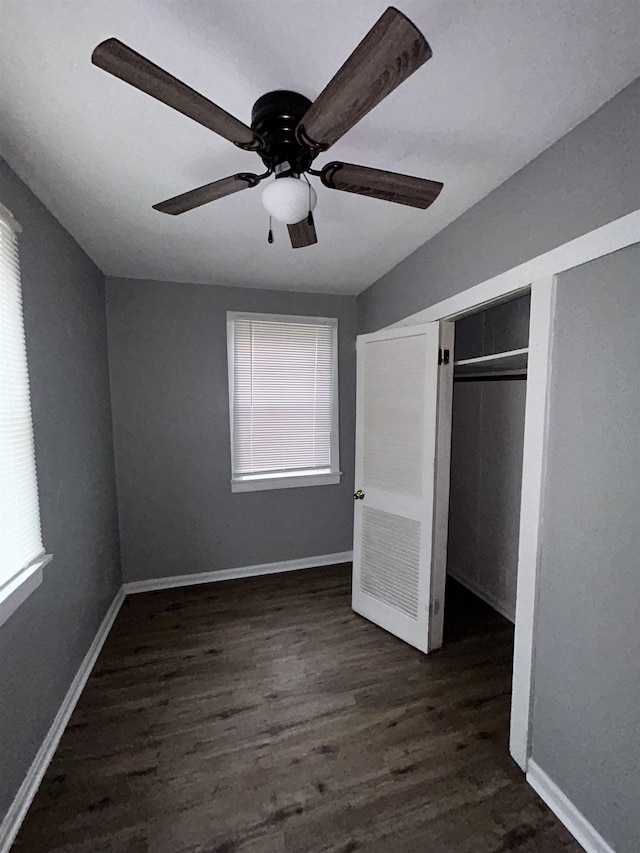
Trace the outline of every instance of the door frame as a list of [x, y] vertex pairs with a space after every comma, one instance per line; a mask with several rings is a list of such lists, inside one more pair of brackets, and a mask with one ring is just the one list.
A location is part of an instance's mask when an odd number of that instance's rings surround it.
[[[523, 294], [530, 289], [531, 299], [528, 372], [526, 401], [517, 582], [515, 633], [509, 753], [525, 773], [531, 754], [531, 741], [536, 611], [538, 596], [538, 569], [540, 557], [548, 425], [548, 403], [553, 357], [552, 345], [556, 286], [556, 276], [565, 271], [640, 242], [640, 209], [603, 226], [388, 326], [384, 327], [389, 329], [445, 320], [451, 321]], [[448, 479], [438, 485], [438, 500], [448, 499]]]

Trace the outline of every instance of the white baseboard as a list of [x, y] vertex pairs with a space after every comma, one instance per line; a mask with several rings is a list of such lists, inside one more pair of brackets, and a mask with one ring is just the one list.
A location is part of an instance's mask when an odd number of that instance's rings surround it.
[[515, 614], [508, 609], [503, 603], [468, 579], [454, 569], [447, 567], [447, 573], [455, 580], [474, 594], [507, 619], [513, 624], [515, 624]]
[[338, 553], [251, 566], [189, 574], [129, 582], [124, 584], [124, 594], [130, 594], [237, 579], [332, 565], [352, 561], [353, 551], [347, 551]]
[[122, 586], [114, 598], [101, 624], [93, 641], [82, 662], [47, 734], [28, 772], [0, 826], [0, 853], [8, 853], [58, 745], [60, 739], [76, 705], [125, 597]]
[[587, 853], [616, 853], [595, 829], [573, 803], [533, 760], [529, 759], [526, 777], [527, 781], [534, 789], [574, 837]]

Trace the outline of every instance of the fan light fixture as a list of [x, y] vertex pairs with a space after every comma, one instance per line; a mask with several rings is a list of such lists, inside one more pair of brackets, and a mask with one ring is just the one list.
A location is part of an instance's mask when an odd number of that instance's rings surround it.
[[267, 184], [262, 194], [262, 202], [267, 212], [275, 219], [286, 224], [297, 224], [306, 218], [309, 212], [314, 210], [317, 202], [317, 195], [315, 191], [307, 182], [295, 177], [280, 177]]

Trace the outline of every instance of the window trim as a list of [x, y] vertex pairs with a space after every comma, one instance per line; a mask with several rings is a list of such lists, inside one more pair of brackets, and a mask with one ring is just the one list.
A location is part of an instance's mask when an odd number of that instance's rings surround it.
[[[26, 566], [0, 584], [0, 627], [4, 624], [9, 618], [41, 584], [43, 579], [43, 568], [52, 560], [52, 555], [47, 553], [43, 551]], [[7, 208], [0, 203], [0, 221], [17, 235], [21, 233], [23, 229]], [[31, 412], [31, 427], [33, 433], [33, 416]], [[22, 290], [22, 284], [20, 280], [20, 287]]]
[[[338, 319], [334, 318], [287, 314], [273, 314], [258, 312], [245, 312], [227, 311], [227, 342], [228, 382], [231, 468], [232, 476], [230, 482], [232, 492], [243, 492], [325, 485], [333, 485], [339, 483], [342, 475], [339, 462], [339, 422]], [[235, 323], [237, 319], [253, 319], [265, 321], [332, 326], [333, 332], [332, 390], [332, 412], [330, 450], [331, 467], [318, 470], [270, 473], [263, 475], [253, 474], [234, 476], [235, 464], [235, 450], [233, 438], [234, 412], [234, 362], [235, 348], [234, 343]]]
[[52, 555], [43, 553], [5, 583], [0, 590], [0, 626], [4, 624], [7, 620], [41, 584], [43, 579], [43, 568], [52, 560]]

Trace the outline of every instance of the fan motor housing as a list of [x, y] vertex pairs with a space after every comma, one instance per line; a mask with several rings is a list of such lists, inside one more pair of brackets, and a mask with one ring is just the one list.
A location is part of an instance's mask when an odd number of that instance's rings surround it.
[[309, 169], [316, 153], [299, 142], [296, 137], [296, 127], [313, 102], [297, 92], [285, 90], [275, 90], [260, 97], [253, 106], [251, 128], [264, 139], [265, 145], [258, 153], [267, 168], [273, 171], [281, 164], [288, 163], [290, 168], [277, 170], [278, 176], [301, 174]]

